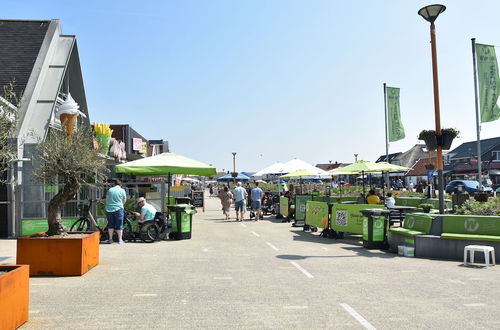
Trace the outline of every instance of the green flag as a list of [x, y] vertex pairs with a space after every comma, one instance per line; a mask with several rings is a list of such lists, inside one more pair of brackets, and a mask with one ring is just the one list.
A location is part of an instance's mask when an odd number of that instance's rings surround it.
[[388, 112], [387, 117], [388, 123], [388, 130], [389, 142], [397, 141], [405, 138], [405, 134], [403, 125], [401, 120], [399, 99], [400, 97], [400, 88], [386, 87], [387, 97], [387, 102]]
[[500, 118], [500, 109], [497, 103], [500, 90], [500, 82], [496, 57], [494, 46], [480, 44], [476, 44], [478, 77], [480, 96], [480, 110], [481, 122], [488, 122], [496, 120]]

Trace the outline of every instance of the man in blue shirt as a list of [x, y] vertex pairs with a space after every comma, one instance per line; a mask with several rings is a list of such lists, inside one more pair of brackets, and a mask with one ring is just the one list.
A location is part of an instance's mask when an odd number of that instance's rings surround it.
[[258, 218], [263, 219], [262, 216], [262, 198], [264, 193], [263, 192], [261, 188], [259, 188], [259, 184], [257, 181], [255, 184], [255, 189], [254, 187], [251, 191], [252, 209], [255, 213], [255, 221], [257, 221], [260, 219]]
[[126, 199], [126, 195], [125, 190], [121, 188], [121, 182], [118, 178], [111, 181], [113, 187], [109, 189], [106, 196], [106, 201], [105, 208], [108, 224], [108, 228], [109, 238], [108, 242], [109, 244], [113, 243], [113, 234], [116, 229], [118, 239], [118, 243], [123, 244], [124, 242], [122, 238], [123, 230], [124, 214], [124, 206]]
[[[149, 221], [154, 220], [157, 210], [151, 204], [147, 203], [145, 198], [143, 197], [139, 197], [136, 201], [137, 206], [141, 207], [140, 212], [133, 212], [134, 215], [137, 219], [139, 224], [143, 224], [145, 221]], [[137, 233], [139, 230], [139, 226], [137, 226]]]
[[237, 182], [237, 186], [234, 190], [235, 205], [236, 215], [236, 221], [243, 221], [243, 219], [246, 207], [246, 199], [248, 194], [247, 193], [245, 189], [241, 186], [241, 182]]

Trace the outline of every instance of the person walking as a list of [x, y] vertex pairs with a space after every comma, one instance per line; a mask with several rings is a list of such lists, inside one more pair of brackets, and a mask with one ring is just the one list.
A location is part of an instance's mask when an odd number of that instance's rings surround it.
[[125, 213], [124, 210], [124, 205], [126, 201], [126, 195], [125, 190], [121, 187], [122, 183], [119, 179], [115, 179], [111, 181], [112, 187], [108, 191], [106, 197], [105, 209], [108, 223], [108, 230], [109, 238], [107, 243], [109, 244], [113, 243], [113, 234], [116, 229], [119, 244], [125, 244], [122, 238], [123, 232], [123, 225]]
[[255, 189], [254, 187], [251, 191], [252, 211], [254, 211], [255, 215], [255, 221], [259, 221], [257, 220], [262, 219], [262, 198], [264, 194], [262, 190], [259, 186], [258, 182], [255, 183]]
[[247, 195], [248, 195], [245, 188], [243, 188], [241, 182], [237, 182], [237, 186], [234, 190], [235, 205], [236, 215], [236, 221], [243, 221], [244, 213], [245, 215], [246, 203]]
[[233, 194], [230, 192], [228, 187], [224, 185], [223, 189], [219, 194], [218, 198], [219, 197], [221, 201], [223, 214], [225, 215], [227, 221], [229, 219], [230, 209], [230, 207], [233, 202]]

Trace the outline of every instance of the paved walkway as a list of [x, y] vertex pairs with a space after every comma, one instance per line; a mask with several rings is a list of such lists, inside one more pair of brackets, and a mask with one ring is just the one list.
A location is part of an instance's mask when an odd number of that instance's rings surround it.
[[[384, 252], [364, 250], [355, 239], [333, 240], [319, 237], [319, 233], [307, 233], [270, 218], [263, 221], [227, 222], [222, 219], [218, 199], [207, 200], [207, 211], [195, 216], [192, 240], [158, 242], [153, 244], [131, 243], [124, 245], [101, 245], [100, 265], [81, 277], [46, 277], [30, 279], [30, 320], [21, 329], [115, 329], [128, 328], [151, 329], [260, 329], [265, 328], [288, 329], [346, 329], [483, 328], [499, 328], [500, 266], [484, 269], [463, 267], [457, 262], [405, 258]], [[15, 240], [0, 240], [0, 263], [15, 263]]]

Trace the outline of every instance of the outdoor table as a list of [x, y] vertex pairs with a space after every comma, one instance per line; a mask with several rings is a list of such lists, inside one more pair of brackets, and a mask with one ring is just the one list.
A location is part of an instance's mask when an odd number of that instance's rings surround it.
[[408, 213], [412, 213], [418, 209], [416, 207], [408, 206], [394, 206], [393, 208], [389, 208], [390, 213], [389, 218], [389, 225], [392, 226], [395, 222], [399, 223], [399, 226], [402, 227], [404, 218], [404, 214]]

